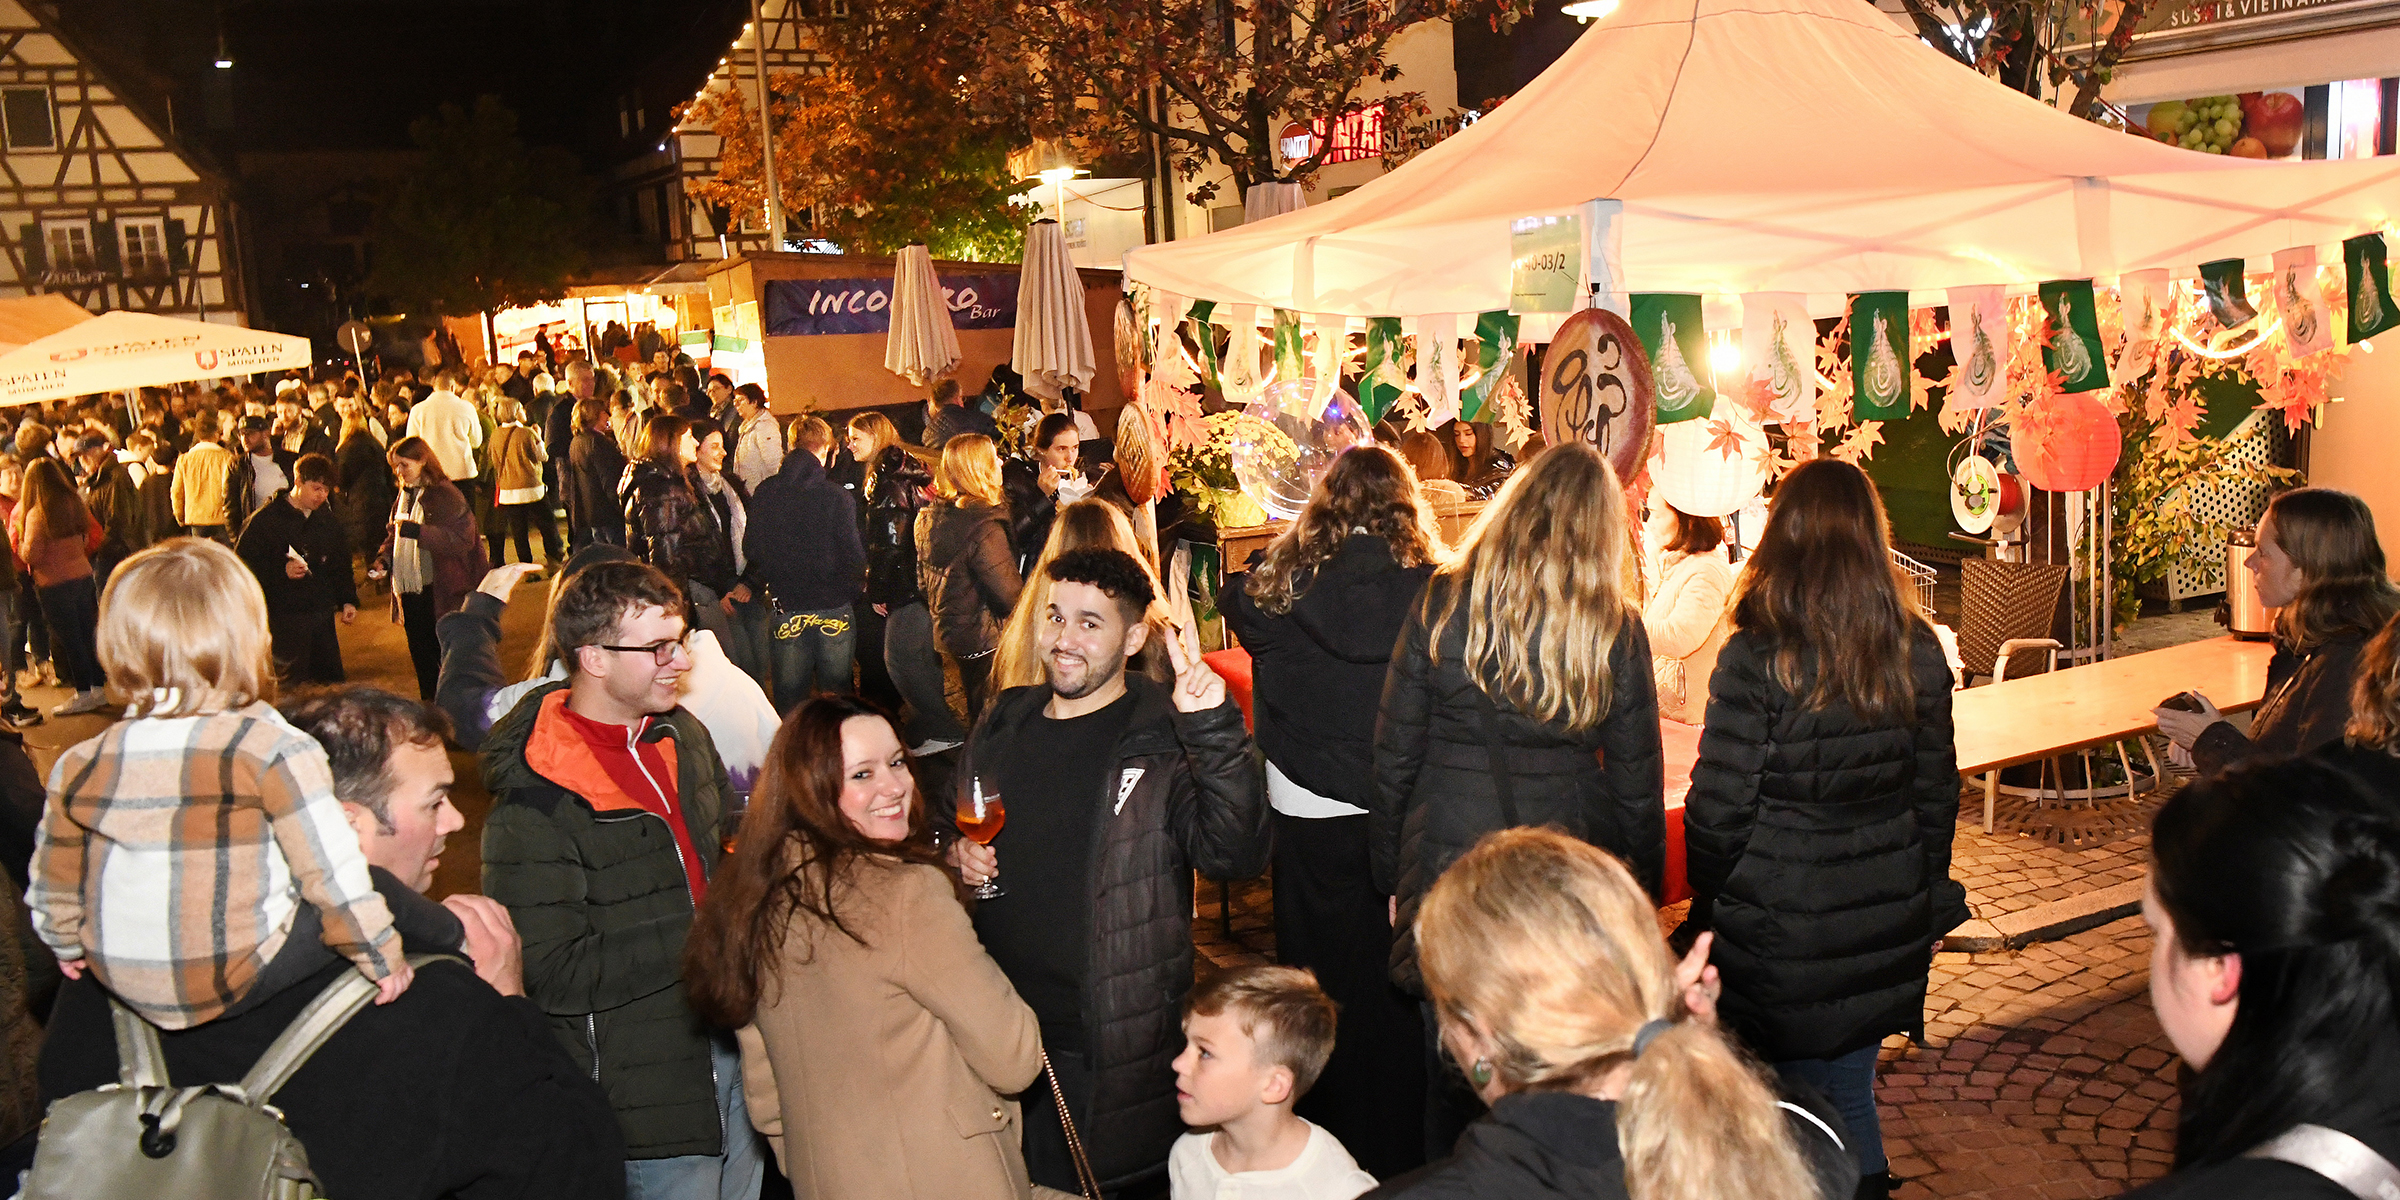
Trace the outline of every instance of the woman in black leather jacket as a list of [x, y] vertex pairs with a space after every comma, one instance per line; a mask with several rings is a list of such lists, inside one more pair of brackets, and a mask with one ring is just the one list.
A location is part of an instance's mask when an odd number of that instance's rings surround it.
[[864, 544], [867, 564], [866, 600], [875, 614], [884, 619], [883, 658], [889, 676], [909, 712], [903, 736], [918, 753], [935, 753], [964, 743], [967, 731], [947, 703], [942, 665], [933, 635], [932, 617], [920, 588], [915, 530], [917, 513], [928, 504], [931, 472], [907, 447], [893, 441], [876, 454], [866, 481]]
[[619, 490], [628, 528], [628, 550], [659, 569], [684, 590], [691, 607], [691, 624], [714, 631], [721, 643], [730, 644], [730, 621], [720, 602], [735, 580], [735, 565], [729, 546], [712, 511], [703, 502], [691, 474], [698, 452], [689, 419], [660, 413], [649, 417], [643, 428], [642, 453], [629, 467]]

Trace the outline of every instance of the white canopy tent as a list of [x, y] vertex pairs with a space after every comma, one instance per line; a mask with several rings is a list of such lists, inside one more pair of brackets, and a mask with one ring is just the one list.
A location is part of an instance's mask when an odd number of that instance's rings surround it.
[[1201, 238], [1140, 248], [1126, 257], [1127, 278], [1182, 296], [1357, 317], [1489, 312], [1510, 306], [1511, 219], [1589, 209], [1590, 270], [1605, 292], [1804, 293], [1813, 315], [1838, 315], [1847, 292], [1908, 289], [1925, 300], [1953, 286], [2003, 284], [2020, 291], [2047, 279], [2106, 278], [2151, 267], [2191, 277], [2198, 262], [2240, 256], [2258, 265], [2284, 248], [2328, 245], [2400, 217], [2400, 159], [2269, 163], [2189, 152], [2085, 122], [1990, 81], [1942, 56], [1860, 0], [1628, 0], [1500, 109], [1390, 173], [1336, 200]]
[[0, 355], [24, 345], [92, 319], [94, 314], [62, 295], [46, 293], [22, 297], [0, 298]]
[[120, 310], [105, 313], [0, 355], [0, 407], [144, 387], [311, 366], [312, 352], [308, 338]]

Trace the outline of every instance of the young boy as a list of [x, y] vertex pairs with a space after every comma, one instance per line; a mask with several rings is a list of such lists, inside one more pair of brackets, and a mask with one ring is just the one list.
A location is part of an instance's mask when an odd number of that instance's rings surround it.
[[1334, 1046], [1336, 1009], [1309, 971], [1290, 967], [1251, 967], [1222, 972], [1199, 984], [1185, 1002], [1186, 1048], [1175, 1060], [1180, 1118], [1197, 1129], [1176, 1141], [1169, 1162], [1173, 1200], [1351, 1200], [1377, 1185], [1331, 1134], [1294, 1114], [1293, 1106], [1320, 1074]]

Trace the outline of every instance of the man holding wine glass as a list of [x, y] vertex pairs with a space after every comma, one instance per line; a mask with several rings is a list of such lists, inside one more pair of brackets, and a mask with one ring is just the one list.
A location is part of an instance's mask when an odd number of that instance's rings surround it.
[[[1063, 553], [1045, 568], [1055, 586], [1039, 639], [1048, 685], [1012, 689], [995, 697], [965, 749], [955, 779], [955, 804], [936, 811], [966, 837], [951, 844], [949, 859], [969, 885], [993, 885], [1007, 857], [1006, 890], [979, 894], [974, 923], [984, 945], [1040, 1020], [1043, 1040], [1097, 1176], [1108, 1190], [1161, 1169], [1181, 1132], [1172, 1062], [1182, 1043], [1178, 1012], [1194, 976], [1189, 921], [1193, 870], [1224, 881], [1255, 876], [1268, 864], [1269, 829], [1264, 785], [1241, 714], [1184, 630], [1166, 634], [1175, 683], [1164, 687], [1125, 669], [1155, 632], [1141, 619], [1155, 597], [1147, 574], [1133, 557], [1111, 548]], [[1040, 1081], [1024, 1100], [1026, 1161], [1034, 1182], [1075, 1191], [1077, 1177], [1053, 1106]]]

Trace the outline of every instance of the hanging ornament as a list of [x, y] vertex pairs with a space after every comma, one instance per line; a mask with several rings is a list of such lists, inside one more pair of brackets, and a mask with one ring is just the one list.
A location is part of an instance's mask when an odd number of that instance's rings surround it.
[[1480, 313], [1476, 326], [1478, 378], [1474, 384], [1465, 388], [1461, 403], [1462, 420], [1489, 422], [1487, 404], [1499, 385], [1512, 371], [1517, 343], [1518, 317], [1503, 311]]
[[1752, 382], [1766, 387], [1768, 411], [1780, 422], [1809, 422], [1815, 418], [1816, 377], [1813, 369], [1815, 327], [1806, 310], [1806, 296], [1798, 293], [1751, 293], [1743, 296], [1743, 351]]
[[2060, 376], [2059, 389], [2067, 393], [2080, 393], [2108, 387], [2108, 373], [2103, 365], [2104, 351], [2099, 338], [2096, 301], [2091, 280], [2052, 280], [2039, 286], [2039, 297], [2046, 316], [2043, 358], [2045, 370]]
[[2162, 268], [2127, 274], [2119, 279], [2120, 311], [2124, 332], [2123, 346], [2109, 373], [2112, 386], [2124, 386], [2151, 372], [2155, 366], [2157, 345], [2164, 332], [2168, 295], [2168, 272]]
[[2218, 324], [2225, 330], [2233, 330], [2255, 318], [2257, 309], [2246, 298], [2245, 259], [2229, 258], [2200, 264], [2199, 268], [2210, 310]]
[[2000, 402], [2005, 395], [2007, 364], [2011, 352], [2010, 331], [2004, 287], [1996, 285], [1948, 288], [1946, 298], [1951, 332], [1949, 341], [1957, 363], [1944, 404], [1944, 421], [1949, 424], [1957, 414], [1979, 412]]
[[2101, 402], [2089, 393], [2054, 394], [2018, 412], [2011, 421], [2011, 452], [2020, 471], [2030, 485], [2050, 492], [2082, 492], [2097, 486], [2113, 473], [2123, 445], [2117, 420]]
[[1379, 317], [1368, 319], [1364, 359], [1360, 371], [1359, 398], [1370, 424], [1380, 422], [1391, 407], [1409, 388], [1409, 380], [1405, 361], [1405, 346], [1399, 318]]
[[1539, 402], [1542, 429], [1551, 445], [1577, 440], [1594, 447], [1611, 462], [1620, 479], [1631, 480], [1648, 453], [1656, 393], [1653, 378], [1634, 331], [1621, 316], [1595, 307], [1575, 313], [1559, 328], [1543, 357]]
[[1850, 299], [1850, 318], [1852, 371], [1855, 388], [1852, 417], [1858, 422], [1903, 419], [1909, 414], [1911, 403], [1909, 373], [1907, 369], [1908, 293], [1901, 290], [1854, 294]]
[[1656, 387], [1659, 424], [1664, 425], [1705, 417], [1713, 411], [1714, 389], [1697, 374], [1692, 364], [1695, 359], [1705, 368], [1709, 362], [1701, 299], [1697, 294], [1669, 293], [1639, 293], [1631, 297], [1630, 322], [1648, 355]]
[[1462, 376], [1458, 354], [1457, 314], [1434, 314], [1418, 318], [1416, 383], [1426, 402], [1426, 424], [1436, 429], [1458, 418], [1460, 407], [1460, 381]]
[[2400, 308], [2391, 301], [2385, 236], [2379, 232], [2346, 239], [2344, 243], [2345, 265], [2350, 298], [2347, 341], [2356, 345], [2400, 322]]
[[2274, 256], [2274, 291], [2276, 305], [2290, 357], [2300, 358], [2333, 348], [2333, 341], [2329, 324], [2323, 317], [2321, 292], [2317, 282], [2317, 257], [2313, 245], [2285, 249]]
[[1720, 405], [1710, 417], [1663, 426], [1657, 438], [1657, 452], [1651, 462], [1654, 492], [1677, 510], [1698, 517], [1721, 517], [1737, 511], [1761, 492], [1773, 457], [1764, 429], [1739, 404]]

